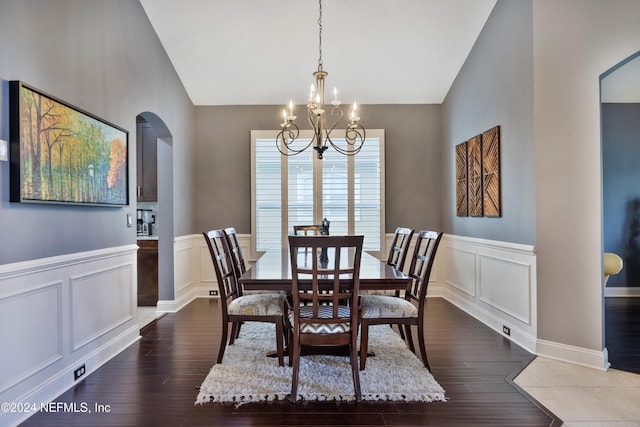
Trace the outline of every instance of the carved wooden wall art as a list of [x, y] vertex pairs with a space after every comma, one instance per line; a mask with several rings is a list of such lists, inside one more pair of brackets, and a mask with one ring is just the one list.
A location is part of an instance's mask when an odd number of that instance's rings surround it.
[[497, 217], [501, 216], [500, 181], [500, 137], [499, 127], [495, 127], [482, 133], [482, 169], [483, 191], [483, 208], [484, 216], [493, 217]]
[[467, 157], [467, 141], [461, 143], [456, 146], [456, 212], [457, 216], [468, 216], [468, 200]]
[[497, 126], [455, 146], [456, 168], [456, 215], [478, 217], [484, 216], [491, 217], [501, 217], [500, 162], [500, 127]]
[[481, 134], [468, 140], [468, 168], [469, 190], [469, 216], [478, 217], [483, 215], [482, 202], [483, 204], [482, 189], [482, 139]]

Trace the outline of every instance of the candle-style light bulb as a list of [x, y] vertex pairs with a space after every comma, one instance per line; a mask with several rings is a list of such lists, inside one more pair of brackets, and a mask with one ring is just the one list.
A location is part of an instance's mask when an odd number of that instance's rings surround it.
[[356, 122], [361, 118], [356, 115], [356, 112], [358, 108], [358, 106], [356, 102], [354, 102], [352, 108], [351, 114], [350, 115], [351, 121], [355, 123]]
[[290, 115], [293, 115], [293, 102], [294, 101], [290, 100], [288, 105], [289, 107]]
[[334, 86], [333, 91], [334, 101], [337, 101], [337, 88], [335, 87]]
[[317, 93], [316, 96], [316, 104], [320, 104], [320, 99], [321, 101], [320, 94], [321, 93]]
[[315, 87], [313, 83], [312, 83], [310, 87], [309, 101], [311, 101], [313, 100], [313, 96], [315, 91]]
[[283, 123], [286, 123], [287, 119], [287, 113], [285, 109], [283, 109], [282, 112], [283, 119]]

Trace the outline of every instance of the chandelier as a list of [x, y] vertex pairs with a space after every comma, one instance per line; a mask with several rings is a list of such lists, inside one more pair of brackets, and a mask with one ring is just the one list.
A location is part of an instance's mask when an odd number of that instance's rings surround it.
[[331, 138], [331, 133], [342, 120], [344, 116], [340, 101], [337, 96], [337, 90], [334, 86], [330, 110], [332, 120], [330, 125], [327, 124], [327, 112], [324, 93], [325, 79], [329, 73], [323, 70], [322, 49], [322, 0], [319, 0], [319, 50], [318, 69], [313, 74], [315, 81], [310, 90], [307, 107], [307, 119], [313, 130], [313, 136], [307, 145], [297, 147], [293, 145], [299, 136], [299, 129], [295, 122], [296, 117], [293, 113], [294, 109], [293, 100], [289, 101], [288, 107], [282, 111], [283, 123], [279, 124], [282, 128], [276, 138], [276, 146], [282, 155], [291, 156], [299, 154], [312, 146], [316, 151], [318, 159], [323, 159], [323, 154], [330, 146], [343, 155], [352, 156], [358, 153], [362, 148], [366, 135], [366, 130], [357, 122], [361, 119], [357, 114], [358, 105], [354, 101], [345, 130], [345, 136], [346, 146], [335, 145]]

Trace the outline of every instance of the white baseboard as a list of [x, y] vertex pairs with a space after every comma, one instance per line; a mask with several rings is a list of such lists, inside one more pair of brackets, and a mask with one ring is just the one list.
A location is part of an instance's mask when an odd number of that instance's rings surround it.
[[640, 297], [640, 287], [605, 287], [605, 297]]
[[608, 355], [606, 349], [602, 351], [591, 350], [579, 347], [572, 346], [559, 343], [542, 340], [537, 340], [537, 355], [565, 362], [579, 365], [605, 371], [609, 368]]
[[[532, 354], [536, 354], [536, 338], [525, 331], [518, 327], [518, 322], [514, 322], [504, 318], [495, 315], [478, 304], [474, 303], [468, 299], [461, 297], [455, 293], [445, 289], [443, 295], [445, 299], [454, 305], [492, 329], [511, 341], [519, 345]], [[504, 325], [509, 329], [510, 335], [506, 335], [503, 331]]]
[[199, 297], [197, 294], [195, 289], [191, 289], [182, 294], [178, 299], [172, 300], [159, 300], [157, 306], [157, 313], [175, 313], [183, 308], [195, 299]]

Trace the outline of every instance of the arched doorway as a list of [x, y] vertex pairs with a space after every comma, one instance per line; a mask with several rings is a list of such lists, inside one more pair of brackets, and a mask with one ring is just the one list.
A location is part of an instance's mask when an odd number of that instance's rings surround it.
[[603, 285], [604, 345], [608, 353], [608, 360], [612, 368], [640, 373], [640, 291], [640, 185], [640, 89], [640, 51], [613, 66], [602, 75], [600, 80], [601, 100], [601, 133], [602, 155], [603, 253], [612, 252], [621, 257], [624, 265], [622, 270], [608, 279]]
[[158, 273], [158, 301], [171, 301], [175, 298], [174, 281], [174, 220], [173, 197], [173, 139], [170, 131], [162, 119], [152, 112], [141, 112], [138, 117], [150, 125], [157, 138], [156, 157], [157, 200], [156, 205], [157, 214], [154, 232], [157, 236], [158, 244], [158, 259], [157, 263]]

